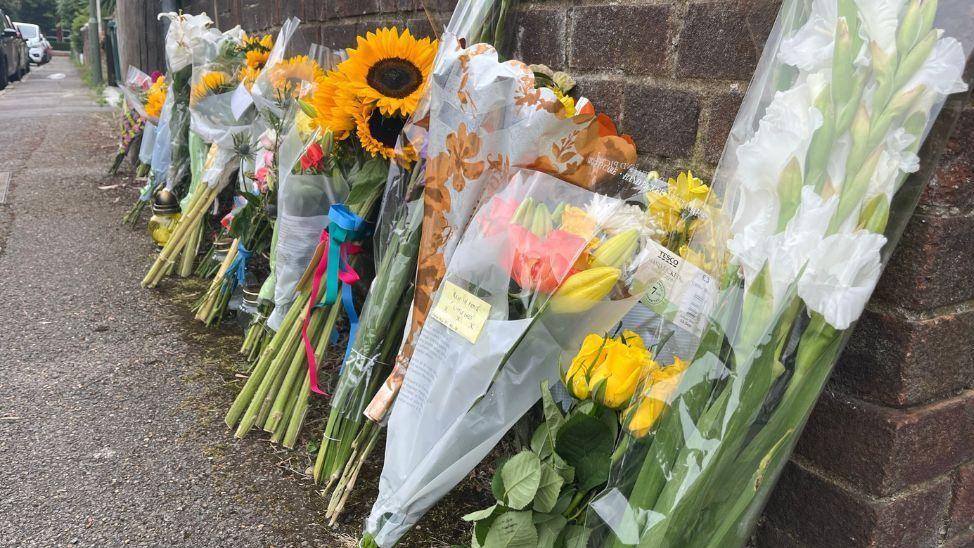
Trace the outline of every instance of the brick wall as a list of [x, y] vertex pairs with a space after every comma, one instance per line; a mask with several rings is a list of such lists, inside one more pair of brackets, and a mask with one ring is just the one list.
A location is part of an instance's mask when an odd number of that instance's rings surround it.
[[[945, 158], [934, 170], [933, 177], [876, 294], [837, 369], [834, 380], [817, 407], [798, 448], [770, 502], [756, 542], [762, 546], [874, 546], [879, 547], [974, 546], [974, 238], [974, 107], [967, 103]], [[666, 173], [681, 167], [712, 174], [781, 0], [629, 0], [609, 3], [597, 0], [523, 1], [515, 23], [516, 58], [570, 71], [579, 81], [580, 91], [636, 138], [642, 166]], [[356, 34], [383, 24], [399, 24], [427, 36], [432, 30], [418, 0], [198, 0], [183, 6], [189, 12], [207, 11], [225, 29], [239, 22], [247, 30], [268, 30], [279, 24], [283, 14], [303, 18], [301, 31], [307, 39], [332, 47], [348, 47]], [[445, 24], [453, 7], [452, 0], [426, 0], [435, 20]]]

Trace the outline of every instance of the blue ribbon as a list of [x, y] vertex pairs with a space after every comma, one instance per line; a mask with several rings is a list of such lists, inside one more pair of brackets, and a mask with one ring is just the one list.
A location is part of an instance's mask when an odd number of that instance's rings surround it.
[[342, 305], [349, 320], [349, 339], [340, 371], [344, 366], [354, 342], [359, 323], [359, 315], [355, 309], [351, 283], [345, 283], [340, 286], [340, 281], [339, 274], [347, 268], [346, 258], [342, 254], [344, 244], [356, 241], [362, 240], [368, 236], [370, 228], [365, 220], [349, 210], [345, 204], [335, 204], [329, 208], [329, 217], [328, 236], [329, 240], [325, 290], [325, 294], [322, 303], [318, 306], [327, 306], [335, 303], [338, 299], [339, 287], [341, 287], [341, 295]]
[[246, 265], [247, 261], [253, 253], [246, 249], [242, 243], [238, 241], [237, 249], [237, 253], [224, 275], [225, 278], [233, 280], [235, 278], [234, 288], [239, 285], [245, 285]]

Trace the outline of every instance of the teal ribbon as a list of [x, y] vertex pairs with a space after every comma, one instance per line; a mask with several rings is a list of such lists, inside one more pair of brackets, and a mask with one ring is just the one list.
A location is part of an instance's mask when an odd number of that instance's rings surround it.
[[341, 279], [355, 272], [348, 265], [348, 254], [358, 251], [353, 246], [352, 242], [364, 240], [368, 235], [368, 224], [364, 219], [353, 213], [343, 204], [335, 204], [330, 207], [328, 216], [330, 222], [327, 230], [329, 239], [325, 292], [323, 306], [334, 304], [338, 300]]

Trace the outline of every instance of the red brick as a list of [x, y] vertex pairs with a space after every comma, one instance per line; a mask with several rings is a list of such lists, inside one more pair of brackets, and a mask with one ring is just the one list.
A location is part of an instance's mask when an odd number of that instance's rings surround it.
[[559, 9], [533, 9], [519, 11], [514, 17], [515, 22], [514, 33], [517, 43], [514, 57], [528, 64], [545, 64], [555, 70], [563, 70], [565, 66], [565, 49], [566, 19], [564, 11]]
[[379, 0], [332, 0], [334, 5], [334, 12], [337, 17], [347, 17], [365, 15], [379, 13], [380, 9]]
[[597, 111], [607, 114], [615, 123], [619, 124], [622, 115], [625, 90], [625, 85], [622, 81], [607, 79], [579, 76], [577, 80], [577, 86], [573, 92], [590, 100]]
[[[770, 526], [778, 530], [777, 538], [793, 539], [797, 546], [901, 548], [933, 547], [938, 544], [949, 495], [949, 478], [941, 478], [892, 497], [878, 499], [844, 488], [801, 465], [789, 462], [765, 509]], [[777, 544], [759, 544], [760, 546], [779, 548]]]
[[573, 8], [570, 13], [572, 36], [568, 49], [569, 66], [574, 69], [602, 71], [609, 69], [623, 70], [627, 73], [646, 73], [660, 75], [665, 73], [668, 66], [667, 57], [671, 48], [670, 5], [643, 5], [639, 6], [607, 5]]
[[933, 178], [927, 186], [921, 199], [922, 203], [943, 207], [954, 207], [967, 211], [974, 207], [974, 109], [968, 109], [960, 115], [952, 135], [946, 146], [943, 158], [938, 165]]
[[912, 310], [925, 310], [974, 299], [974, 285], [971, 281], [972, 267], [974, 263], [974, 215], [941, 216], [919, 212], [912, 217], [900, 242], [893, 254], [875, 293], [881, 299]]
[[700, 107], [699, 100], [694, 93], [682, 90], [670, 90], [649, 85], [635, 84], [625, 89], [623, 130], [633, 136], [639, 153], [672, 158], [686, 158], [691, 155], [696, 139]]
[[679, 39], [677, 69], [677, 76], [695, 78], [745, 80], [750, 79], [760, 54], [764, 37], [754, 37], [749, 28], [749, 13], [751, 6], [748, 2], [720, 0], [716, 1], [690, 4]]
[[724, 94], [719, 95], [711, 100], [708, 109], [708, 122], [703, 145], [705, 161], [715, 165], [720, 159], [726, 141], [735, 120], [743, 99], [743, 94], [739, 91], [734, 90]]
[[795, 451], [817, 468], [875, 496], [888, 496], [909, 486], [931, 480], [946, 473], [974, 457], [974, 391], [966, 391], [951, 399], [923, 406], [900, 410], [885, 408], [827, 390], [813, 411]]
[[947, 529], [947, 537], [974, 534], [974, 461], [959, 468], [957, 472], [957, 476], [952, 499]]
[[896, 309], [866, 310], [857, 325], [832, 377], [832, 384], [857, 397], [895, 407], [914, 405], [954, 394], [959, 390], [974, 387], [974, 311], [974, 307], [967, 307], [930, 318], [918, 317]]
[[422, 38], [427, 38], [435, 39], [436, 37], [429, 20], [425, 17], [416, 17], [408, 20], [406, 26], [415, 37]]
[[360, 29], [355, 23], [350, 24], [327, 24], [322, 26], [320, 30], [320, 44], [327, 47], [335, 49], [343, 49], [356, 46], [356, 37]]

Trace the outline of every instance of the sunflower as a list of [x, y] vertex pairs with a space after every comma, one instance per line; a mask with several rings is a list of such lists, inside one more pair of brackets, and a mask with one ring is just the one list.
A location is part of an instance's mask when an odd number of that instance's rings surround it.
[[422, 95], [423, 86], [431, 71], [437, 45], [428, 38], [418, 39], [412, 36], [408, 29], [401, 33], [395, 28], [381, 28], [362, 37], [357, 37], [357, 48], [347, 50], [349, 58], [338, 66], [337, 71], [345, 74], [351, 87], [364, 103], [374, 102], [381, 114], [388, 117], [399, 116], [407, 117], [415, 110]]
[[316, 84], [325, 78], [325, 73], [316, 62], [305, 56], [299, 55], [275, 64], [270, 70], [269, 77], [274, 89], [295, 97], [303, 97], [312, 91], [311, 84]]
[[400, 115], [384, 116], [374, 104], [364, 103], [354, 116], [356, 134], [364, 150], [370, 153], [373, 157], [379, 155], [387, 159], [396, 159], [408, 161], [414, 157], [409, 146], [401, 154], [397, 154], [395, 147], [398, 137], [406, 122], [406, 118]]
[[262, 69], [266, 64], [268, 60], [270, 52], [273, 46], [273, 39], [269, 34], [262, 37], [254, 36], [248, 36], [245, 38], [241, 48], [245, 53], [246, 63], [249, 68], [256, 70]]
[[261, 69], [248, 66], [243, 66], [238, 73], [239, 78], [249, 92], [262, 71]]
[[341, 141], [348, 137], [356, 127], [355, 116], [363, 107], [362, 101], [352, 92], [344, 75], [335, 71], [330, 71], [325, 77], [320, 79], [309, 102], [315, 111], [313, 125], [324, 130], [330, 130], [336, 141]]
[[204, 74], [198, 82], [192, 87], [191, 94], [191, 104], [195, 104], [209, 96], [228, 92], [233, 90], [235, 83], [233, 79], [227, 73], [219, 71], [213, 71]]

